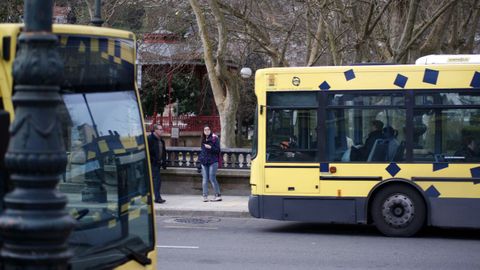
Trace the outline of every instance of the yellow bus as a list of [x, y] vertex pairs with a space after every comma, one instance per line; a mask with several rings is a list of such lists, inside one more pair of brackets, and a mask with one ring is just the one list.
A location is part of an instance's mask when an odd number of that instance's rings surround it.
[[251, 168], [249, 210], [252, 216], [259, 218], [328, 223], [357, 224], [375, 224], [379, 231], [388, 236], [412, 236], [425, 226], [480, 228], [480, 158], [479, 154], [480, 134], [480, 64], [462, 63], [474, 56], [446, 56], [444, 63], [408, 65], [368, 65], [321, 67], [275, 68], [262, 69], [256, 72], [255, 89], [258, 103], [256, 125], [256, 137]]
[[[63, 102], [57, 112], [62, 124], [62, 132], [68, 159], [67, 168], [57, 188], [68, 197], [67, 211], [77, 220], [77, 225], [69, 238], [68, 243], [74, 255], [70, 262], [72, 269], [156, 269], [156, 260], [154, 214], [151, 191], [151, 180], [145, 134], [139, 95], [136, 86], [135, 60], [136, 56], [136, 41], [134, 35], [130, 32], [98, 27], [66, 25], [53, 25], [53, 33], [59, 38], [58, 50], [63, 61], [65, 70], [60, 92]], [[12, 100], [14, 85], [12, 74], [12, 64], [16, 57], [17, 41], [23, 26], [19, 24], [0, 24], [0, 109], [9, 113], [12, 121], [14, 116]], [[2, 137], [6, 136], [6, 131], [2, 129]]]

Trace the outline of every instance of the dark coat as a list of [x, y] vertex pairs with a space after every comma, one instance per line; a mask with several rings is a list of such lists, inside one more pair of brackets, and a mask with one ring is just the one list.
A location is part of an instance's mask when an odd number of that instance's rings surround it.
[[[148, 142], [148, 146], [150, 157], [150, 161], [152, 165], [155, 165], [161, 167], [166, 168], [166, 150], [165, 143], [163, 139], [158, 139], [152, 132], [147, 138]], [[160, 158], [159, 144], [161, 143], [163, 151], [162, 155]]]
[[362, 160], [367, 160], [368, 157], [373, 147], [376, 140], [378, 139], [382, 139], [384, 138], [383, 134], [381, 130], [377, 130], [369, 133], [369, 135], [368, 135], [364, 145], [362, 148]]
[[459, 150], [455, 152], [455, 156], [462, 156], [465, 158], [464, 162], [478, 162], [480, 159], [479, 157], [473, 150], [466, 146], [463, 146], [462, 149]]
[[[213, 133], [207, 137], [206, 140], [202, 141], [201, 147], [201, 151], [199, 157], [200, 163], [203, 165], [209, 165], [214, 164], [214, 163], [219, 161], [219, 155], [221, 151], [220, 146], [219, 137]], [[212, 147], [211, 149], [207, 149], [205, 146], [206, 143]]]

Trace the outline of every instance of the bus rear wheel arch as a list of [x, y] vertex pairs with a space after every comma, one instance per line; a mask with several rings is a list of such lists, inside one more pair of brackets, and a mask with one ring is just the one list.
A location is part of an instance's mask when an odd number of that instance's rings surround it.
[[373, 222], [380, 232], [387, 236], [400, 237], [406, 237], [414, 235], [422, 229], [426, 222], [427, 210], [425, 202], [419, 192], [414, 188], [404, 184], [395, 183], [382, 187], [375, 193], [371, 202], [370, 213]]

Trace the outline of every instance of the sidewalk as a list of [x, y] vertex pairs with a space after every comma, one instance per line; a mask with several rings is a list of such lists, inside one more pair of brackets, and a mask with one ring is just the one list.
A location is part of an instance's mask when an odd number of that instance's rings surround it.
[[[203, 202], [201, 195], [170, 195], [166, 194], [161, 197], [167, 201], [162, 204], [155, 203], [155, 214], [158, 216], [204, 216], [227, 217], [250, 217], [248, 210], [248, 200], [249, 196], [222, 196], [223, 201], [217, 202]], [[209, 199], [214, 198], [211, 195]]]

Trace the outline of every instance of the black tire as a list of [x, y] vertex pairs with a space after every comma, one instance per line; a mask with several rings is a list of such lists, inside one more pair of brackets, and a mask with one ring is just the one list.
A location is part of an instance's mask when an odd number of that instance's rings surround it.
[[407, 186], [399, 185], [392, 185], [381, 189], [373, 198], [372, 207], [370, 208], [373, 221], [378, 230], [386, 236], [405, 237], [412, 236], [422, 229], [425, 223], [426, 215], [426, 206], [420, 194], [414, 189]]

